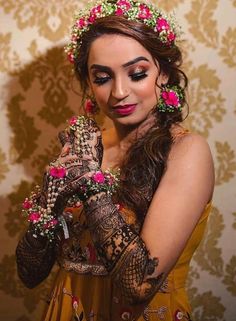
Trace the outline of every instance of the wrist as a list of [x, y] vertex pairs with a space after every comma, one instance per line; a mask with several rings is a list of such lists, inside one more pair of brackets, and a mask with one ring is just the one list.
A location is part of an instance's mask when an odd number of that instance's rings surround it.
[[80, 184], [80, 188], [79, 197], [81, 201], [85, 203], [85, 202], [89, 203], [90, 201], [95, 199], [101, 195], [105, 194], [109, 196], [110, 196], [115, 192], [118, 187], [119, 177], [118, 179], [119, 172], [116, 173], [111, 171], [107, 170], [103, 172], [100, 170], [98, 170], [93, 173], [85, 178], [85, 177], [82, 178]]
[[47, 240], [52, 241], [55, 237], [55, 230], [59, 228], [60, 224], [58, 220], [50, 207], [45, 208], [42, 204], [41, 199], [41, 192], [38, 185], [35, 190], [36, 191], [32, 191], [29, 197], [25, 199], [22, 205], [22, 214], [27, 217], [27, 218], [30, 223], [30, 238], [34, 237], [36, 239], [38, 238], [42, 240], [44, 238]]

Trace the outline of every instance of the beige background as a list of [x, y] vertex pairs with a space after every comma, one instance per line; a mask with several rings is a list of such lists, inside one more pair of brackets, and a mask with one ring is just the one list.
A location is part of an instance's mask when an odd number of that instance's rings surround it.
[[[20, 204], [31, 188], [31, 184], [39, 181], [44, 167], [57, 151], [56, 138], [57, 132], [65, 126], [66, 119], [77, 112], [81, 101], [74, 91], [78, 90], [78, 85], [72, 78], [71, 67], [66, 61], [62, 47], [66, 40], [74, 9], [78, 6], [82, 6], [85, 1], [65, 0], [0, 0], [0, 101], [1, 105], [0, 124], [0, 181], [1, 197], [0, 242], [1, 246], [0, 263], [0, 320], [7, 321], [36, 321], [40, 319], [40, 311], [45, 303], [52, 278], [34, 290], [25, 289], [16, 276], [14, 251], [17, 241], [25, 226], [25, 221], [20, 216]], [[166, 10], [175, 10], [184, 32], [182, 47], [185, 53], [185, 69], [190, 79], [189, 94], [190, 114], [186, 125], [192, 130], [200, 133], [206, 137], [211, 147], [215, 161], [216, 181], [214, 204], [205, 239], [194, 258], [188, 283], [188, 288], [194, 310], [195, 321], [236, 321], [236, 206], [235, 202], [236, 186], [236, 139], [235, 122], [236, 118], [236, 0], [178, 0], [170, 1], [162, 0], [157, 3]], [[100, 117], [101, 126], [109, 126], [109, 124]]]

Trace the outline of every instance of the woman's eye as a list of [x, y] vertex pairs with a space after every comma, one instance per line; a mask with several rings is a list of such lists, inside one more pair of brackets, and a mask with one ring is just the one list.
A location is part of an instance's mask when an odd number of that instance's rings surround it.
[[143, 79], [147, 77], [147, 76], [146, 72], [142, 71], [143, 72], [139, 72], [131, 74], [130, 77], [133, 81], [138, 81]]
[[111, 77], [107, 76], [105, 77], [95, 77], [94, 81], [92, 81], [96, 84], [101, 85], [107, 82], [110, 78]]

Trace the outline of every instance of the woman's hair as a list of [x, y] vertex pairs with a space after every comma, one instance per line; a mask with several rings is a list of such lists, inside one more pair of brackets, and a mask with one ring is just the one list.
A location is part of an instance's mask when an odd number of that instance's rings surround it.
[[[119, 190], [116, 197], [118, 201], [136, 212], [141, 222], [143, 221], [153, 195], [161, 179], [166, 168], [167, 159], [173, 140], [170, 129], [173, 124], [183, 121], [181, 112], [177, 111], [169, 112], [160, 112], [155, 107], [152, 112], [155, 116], [155, 123], [146, 133], [143, 137], [137, 139], [130, 147], [121, 167], [121, 181]], [[109, 16], [107, 17], [98, 19], [82, 37], [79, 54], [75, 61], [75, 73], [80, 83], [84, 98], [88, 87], [88, 66], [87, 64], [89, 52], [92, 42], [104, 34], [117, 34], [127, 36], [132, 38], [139, 42], [152, 56], [154, 60], [158, 61], [161, 72], [168, 76], [168, 85], [181, 85], [185, 90], [188, 81], [186, 76], [183, 71], [179, 68], [182, 62], [182, 53], [176, 45], [170, 46], [161, 43], [154, 30], [142, 23], [129, 20], [122, 16]]]

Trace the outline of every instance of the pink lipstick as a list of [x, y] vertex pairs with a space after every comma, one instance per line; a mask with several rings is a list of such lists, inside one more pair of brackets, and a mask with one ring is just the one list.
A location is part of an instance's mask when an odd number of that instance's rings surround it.
[[137, 104], [125, 104], [127, 105], [123, 105], [115, 106], [114, 108], [114, 112], [119, 115], [124, 116], [129, 115], [133, 113], [135, 109]]

